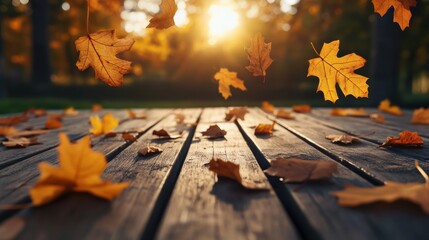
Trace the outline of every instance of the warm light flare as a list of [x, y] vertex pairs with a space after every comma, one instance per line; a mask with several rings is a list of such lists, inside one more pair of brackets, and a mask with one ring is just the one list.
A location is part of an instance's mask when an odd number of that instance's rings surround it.
[[238, 13], [230, 6], [224, 5], [219, 5], [213, 4], [209, 9], [210, 18], [209, 23], [209, 44], [215, 44], [219, 39], [223, 37], [228, 33], [229, 33], [233, 30], [238, 27], [240, 18]]

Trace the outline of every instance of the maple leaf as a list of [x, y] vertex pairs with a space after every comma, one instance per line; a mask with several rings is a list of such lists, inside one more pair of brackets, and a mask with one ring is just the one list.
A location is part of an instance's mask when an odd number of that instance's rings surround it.
[[219, 88], [218, 86], [219, 93], [221, 93], [225, 100], [232, 96], [230, 89], [231, 86], [235, 88], [237, 88], [243, 91], [247, 90], [244, 84], [243, 80], [239, 79], [236, 72], [230, 72], [228, 69], [224, 68], [220, 68], [220, 70], [214, 75], [214, 79], [218, 81], [219, 81]]
[[419, 108], [421, 109], [416, 109], [413, 113], [412, 119], [411, 122], [413, 124], [425, 124], [429, 125], [429, 108], [425, 109], [423, 108]]
[[273, 124], [258, 124], [255, 128], [255, 135], [269, 135], [273, 133], [274, 129], [275, 122], [271, 123]]
[[412, 14], [410, 10], [410, 7], [415, 7], [417, 3], [415, 0], [372, 0], [372, 2], [374, 6], [374, 12], [378, 13], [382, 16], [384, 16], [388, 10], [392, 7], [394, 8], [394, 14], [393, 21], [399, 24], [400, 27], [404, 32], [405, 28], [409, 27], [409, 23], [412, 16]]
[[291, 112], [283, 110], [278, 110], [276, 113], [276, 117], [279, 118], [280, 118], [291, 120], [296, 118], [292, 115], [292, 113]]
[[97, 136], [104, 134], [107, 134], [116, 128], [119, 124], [119, 120], [112, 115], [111, 113], [106, 113], [101, 121], [100, 117], [98, 115], [90, 117], [90, 123], [92, 127], [89, 132], [94, 135]]
[[271, 167], [263, 171], [269, 175], [274, 176], [281, 177], [284, 183], [291, 182], [303, 182], [309, 180], [315, 180], [331, 178], [337, 170], [337, 164], [331, 161], [325, 160], [305, 160], [297, 158], [278, 158], [271, 161]]
[[105, 156], [101, 153], [93, 151], [90, 146], [90, 139], [88, 135], [77, 143], [71, 144], [66, 134], [62, 133], [59, 135], [60, 143], [58, 148], [59, 160], [59, 167], [55, 167], [45, 162], [39, 163], [38, 166], [40, 170], [40, 177], [34, 187], [30, 190], [30, 194], [32, 201], [35, 206], [39, 206], [48, 203], [52, 201], [64, 193], [72, 191], [77, 192], [86, 192], [98, 197], [110, 200], [119, 195], [123, 189], [127, 187], [130, 183], [114, 183], [101, 179], [100, 175], [102, 174], [107, 163]]
[[161, 130], [153, 130], [152, 134], [157, 136], [162, 139], [176, 139], [181, 137], [182, 136], [180, 134], [176, 134], [178, 135], [171, 134], [167, 131], [163, 129], [159, 129]]
[[93, 112], [98, 112], [102, 110], [103, 110], [103, 109], [102, 105], [98, 104], [93, 104], [91, 110]]
[[381, 145], [379, 146], [381, 147], [394, 146], [420, 146], [424, 144], [423, 140], [421, 138], [417, 132], [411, 132], [406, 130], [400, 133], [398, 138], [396, 138], [392, 136], [387, 137], [386, 141]]
[[175, 0], [162, 0], [161, 4], [160, 5], [160, 10], [158, 14], [153, 17], [150, 21], [149, 25], [145, 28], [148, 28], [165, 29], [175, 25], [174, 19], [174, 15], [175, 15], [178, 9]]
[[5, 136], [15, 134], [19, 132], [16, 128], [7, 126], [0, 126], [0, 136]]
[[147, 117], [145, 113], [143, 112], [139, 114], [135, 113], [133, 110], [129, 109], [127, 109], [128, 114], [129, 118], [134, 119], [146, 119]]
[[70, 116], [70, 117], [79, 115], [79, 111], [78, 111], [73, 107], [69, 107], [65, 109], [63, 113], [64, 116]]
[[245, 67], [247, 70], [252, 73], [255, 77], [259, 76], [263, 76], [265, 81], [266, 72], [267, 68], [271, 65], [273, 61], [270, 56], [271, 48], [271, 43], [265, 43], [264, 38], [261, 33], [257, 33], [251, 40], [250, 47], [246, 49], [247, 55], [251, 65]]
[[246, 107], [241, 107], [239, 108], [233, 108], [229, 110], [226, 114], [225, 119], [227, 121], [236, 120], [234, 119], [239, 119], [244, 120], [245, 115], [249, 112]]
[[319, 78], [319, 84], [316, 92], [323, 91], [325, 100], [335, 103], [338, 99], [336, 88], [337, 83], [345, 96], [352, 95], [355, 97], [368, 97], [368, 86], [365, 82], [369, 79], [353, 72], [355, 70], [360, 68], [365, 65], [366, 60], [360, 56], [354, 53], [338, 58], [337, 55], [339, 51], [340, 40], [337, 40], [330, 43], [324, 43], [320, 55], [315, 49], [313, 45], [314, 50], [319, 57], [309, 60], [308, 76], [315, 76]]
[[333, 116], [341, 116], [360, 117], [367, 117], [370, 115], [362, 108], [355, 109], [351, 108], [344, 108], [346, 109], [340, 108], [335, 108], [331, 110], [330, 114]]
[[211, 125], [206, 131], [202, 132], [201, 132], [203, 136], [209, 136], [207, 137], [211, 139], [218, 138], [223, 138], [227, 133], [226, 131], [222, 129], [217, 125]]
[[241, 176], [240, 171], [240, 166], [230, 161], [226, 161], [221, 159], [210, 159], [212, 160], [208, 163], [209, 169], [209, 170], [217, 174], [217, 176], [228, 178], [233, 180], [241, 184], [244, 188], [254, 190], [266, 190], [268, 189], [265, 183], [261, 182], [254, 181], [247, 179], [245, 179]]
[[138, 152], [139, 154], [145, 156], [149, 154], [161, 153], [164, 150], [158, 147], [147, 145], [147, 146], [140, 148]]
[[274, 105], [267, 101], [263, 101], [261, 107], [264, 112], [269, 113], [274, 113], [275, 109]]
[[370, 118], [373, 122], [380, 123], [384, 123], [385, 119], [384, 115], [380, 114], [372, 114], [371, 113]]
[[403, 115], [402, 111], [401, 111], [399, 106], [393, 105], [392, 106], [389, 99], [384, 99], [386, 100], [381, 101], [378, 107], [378, 108], [380, 111], [385, 112], [390, 114], [399, 116]]
[[303, 105], [294, 105], [293, 104], [292, 109], [294, 112], [303, 113], [307, 113], [311, 112], [311, 106], [309, 105], [305, 105], [305, 104]]
[[330, 134], [324, 137], [327, 138], [325, 139], [331, 140], [332, 143], [335, 143], [340, 142], [346, 144], [350, 144], [354, 141], [353, 140], [359, 139], [362, 137], [347, 135], [349, 134], [342, 134], [344, 135], [338, 134]]
[[351, 207], [378, 202], [394, 202], [400, 200], [406, 200], [419, 205], [427, 215], [429, 212], [429, 178], [423, 169], [419, 166], [418, 161], [415, 161], [415, 166], [424, 178], [426, 182], [424, 183], [407, 183], [385, 182], [385, 185], [370, 188], [366, 187], [361, 187], [350, 185], [346, 185], [344, 190], [333, 192], [331, 194], [337, 197], [340, 205], [342, 206]]
[[44, 129], [57, 129], [62, 127], [62, 116], [60, 115], [51, 115], [47, 118]]
[[117, 58], [116, 55], [121, 52], [130, 50], [135, 41], [131, 38], [127, 38], [117, 39], [116, 37], [115, 30], [103, 30], [90, 34], [84, 37], [81, 37], [75, 41], [76, 48], [80, 53], [79, 59], [76, 64], [79, 70], [83, 71], [90, 66], [95, 70], [96, 77], [108, 84], [110, 86], [119, 87], [123, 82], [123, 75], [127, 73], [131, 70], [131, 62]]
[[7, 137], [7, 141], [3, 141], [2, 143], [5, 147], [10, 148], [24, 148], [32, 145], [36, 145], [40, 144], [35, 137], [30, 138], [24, 137]]

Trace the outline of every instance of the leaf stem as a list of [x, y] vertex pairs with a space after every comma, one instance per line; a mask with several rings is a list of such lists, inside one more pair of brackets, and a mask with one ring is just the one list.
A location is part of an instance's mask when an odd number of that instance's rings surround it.
[[90, 0], [87, 0], [87, 12], [86, 23], [86, 27], [87, 33], [89, 36], [89, 28], [90, 12]]
[[318, 55], [320, 58], [320, 54], [319, 53], [315, 48], [314, 44], [311, 42], [310, 43], [313, 49], [317, 56]]

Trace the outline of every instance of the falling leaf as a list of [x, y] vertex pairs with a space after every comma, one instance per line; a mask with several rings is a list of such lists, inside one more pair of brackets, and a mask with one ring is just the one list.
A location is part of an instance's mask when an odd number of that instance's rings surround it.
[[0, 126], [0, 136], [5, 136], [15, 134], [19, 132], [16, 128], [7, 126]]
[[337, 57], [340, 41], [338, 40], [329, 43], [324, 43], [320, 55], [314, 48], [314, 50], [319, 57], [309, 60], [308, 76], [315, 76], [319, 78], [319, 84], [316, 92], [323, 91], [325, 100], [335, 103], [338, 99], [336, 88], [337, 83], [345, 96], [352, 95], [357, 98], [360, 97], [368, 98], [368, 86], [365, 82], [369, 79], [353, 72], [355, 70], [360, 68], [365, 65], [366, 60], [360, 56], [356, 55], [355, 53], [349, 54], [340, 58]]
[[309, 105], [294, 105], [293, 107], [292, 105], [292, 109], [294, 112], [303, 113], [307, 113], [311, 112], [311, 106]]
[[85, 137], [77, 143], [74, 144], [70, 142], [66, 134], [62, 133], [59, 136], [60, 140], [60, 144], [58, 148], [59, 162], [59, 167], [55, 167], [45, 162], [39, 163], [38, 166], [40, 170], [40, 177], [38, 181], [30, 191], [31, 200], [36, 207], [50, 202], [67, 192], [86, 192], [98, 197], [110, 200], [119, 195], [130, 183], [121, 183], [117, 184], [101, 179], [100, 175], [102, 174], [107, 164], [105, 157], [102, 153], [93, 151], [90, 146], [91, 144], [89, 135]]
[[392, 136], [387, 137], [386, 140], [380, 147], [395, 146], [420, 146], [424, 144], [423, 140], [421, 138], [417, 132], [411, 132], [406, 130], [400, 133], [398, 138], [396, 138]]
[[108, 133], [115, 129], [119, 124], [119, 120], [112, 115], [111, 113], [108, 113], [104, 115], [103, 119], [102, 121], [98, 115], [90, 117], [90, 123], [92, 127], [89, 132], [94, 135], [97, 136]]
[[271, 48], [271, 43], [265, 43], [264, 38], [261, 33], [257, 33], [251, 40], [250, 47], [246, 49], [247, 55], [251, 65], [245, 67], [247, 70], [252, 73], [254, 77], [260, 76], [264, 77], [265, 81], [266, 72], [267, 68], [271, 65], [273, 61], [270, 56]]
[[96, 78], [99, 78], [110, 86], [118, 87], [122, 85], [123, 81], [123, 75], [127, 73], [131, 70], [131, 62], [120, 59], [115, 56], [119, 53], [130, 50], [135, 41], [131, 38], [127, 38], [117, 39], [116, 37], [115, 30], [103, 30], [88, 35], [84, 37], [80, 37], [75, 43], [77, 49], [80, 53], [79, 59], [76, 64], [79, 70], [83, 71], [90, 66], [95, 70]]
[[165, 29], [175, 25], [174, 18], [175, 15], [178, 9], [175, 0], [162, 0], [162, 1], [159, 7], [160, 9], [159, 13], [153, 17], [150, 21], [149, 25], [145, 28], [148, 28]]
[[10, 148], [25, 148], [31, 145], [35, 145], [42, 144], [38, 142], [36, 137], [29, 138], [25, 137], [18, 137], [20, 138], [12, 137], [7, 137], [7, 141], [3, 141], [2, 143], [5, 147]]
[[390, 114], [399, 116], [403, 115], [402, 111], [401, 111], [399, 106], [391, 105], [390, 100], [386, 99], [382, 101], [381, 101], [378, 107], [379, 110]]
[[255, 135], [269, 135], [273, 133], [275, 122], [271, 123], [273, 124], [258, 124], [255, 128]]
[[344, 135], [338, 134], [330, 134], [324, 137], [327, 138], [325, 139], [331, 140], [332, 143], [336, 143], [339, 142], [345, 144], [350, 144], [354, 141], [353, 140], [359, 139], [362, 137], [347, 135], [349, 134], [342, 134]]
[[143, 112], [139, 114], [135, 113], [133, 110], [129, 109], [127, 109], [128, 114], [129, 118], [134, 119], [146, 119], [147, 117], [145, 113]]
[[412, 16], [412, 14], [410, 10], [410, 7], [415, 7], [417, 3], [415, 0], [372, 0], [372, 2], [374, 6], [374, 12], [378, 13], [382, 16], [384, 16], [388, 10], [392, 7], [394, 8], [394, 14], [393, 21], [399, 24], [400, 27], [403, 32], [405, 28], [409, 27], [409, 23]]
[[330, 114], [333, 116], [342, 116], [359, 117], [367, 117], [370, 115], [362, 108], [355, 109], [353, 108], [335, 108], [331, 110]]
[[219, 93], [221, 93], [225, 100], [232, 96], [230, 89], [231, 86], [235, 88], [237, 88], [243, 91], [247, 90], [244, 84], [243, 80], [239, 79], [236, 72], [229, 72], [229, 70], [225, 68], [221, 68], [214, 76], [215, 80], [219, 81]]
[[249, 112], [246, 107], [241, 107], [239, 108], [235, 108], [231, 109], [226, 113], [225, 120], [227, 121], [236, 120], [234, 119], [239, 119], [244, 120], [245, 115]]
[[28, 118], [27, 114], [22, 114], [24, 115], [12, 116], [11, 116], [0, 118], [0, 125], [10, 126], [19, 124], [28, 120]]
[[274, 105], [267, 101], [263, 101], [261, 107], [264, 112], [269, 113], [274, 113], [275, 109]]
[[124, 133], [123, 132], [122, 137], [123, 140], [133, 142], [137, 140], [137, 138], [133, 135], [129, 133]]
[[1, 224], [0, 225], [0, 239], [5, 240], [9, 240], [16, 239], [19, 234], [23, 229], [25, 225], [25, 222], [23, 218], [19, 217], [13, 217], [11, 218], [6, 220]]
[[202, 132], [201, 132], [203, 136], [208, 136], [208, 138], [212, 139], [219, 138], [223, 138], [227, 133], [226, 131], [222, 129], [217, 125], [211, 125], [206, 131]]
[[413, 124], [424, 124], [429, 125], [429, 108], [425, 109], [423, 108], [418, 109], [414, 110], [411, 122]]
[[292, 114], [291, 112], [283, 110], [278, 110], [276, 113], [276, 117], [279, 118], [281, 118], [291, 120], [295, 119], [295, 118]]
[[284, 183], [293, 182], [304, 182], [308, 180], [314, 180], [327, 179], [332, 177], [337, 170], [337, 164], [331, 161], [325, 160], [305, 160], [297, 158], [278, 158], [271, 161], [271, 167], [263, 171], [269, 175], [274, 176], [281, 177]]
[[370, 118], [373, 122], [380, 123], [384, 123], [385, 119], [384, 115], [380, 114], [372, 114], [371, 113]]
[[162, 139], [176, 139], [181, 137], [181, 135], [180, 134], [174, 135], [175, 134], [170, 134], [170, 133], [163, 129], [159, 130], [153, 130], [152, 134], [157, 136]]
[[378, 202], [386, 202], [391, 203], [400, 200], [404, 200], [409, 201], [420, 206], [426, 214], [429, 214], [429, 178], [423, 169], [419, 166], [418, 161], [415, 161], [415, 166], [424, 178], [426, 182], [424, 183], [407, 183], [385, 182], [385, 185], [368, 188], [369, 187], [361, 187], [350, 185], [346, 185], [344, 190], [334, 192], [330, 193], [338, 198], [339, 205], [347, 207], [351, 207]]
[[62, 116], [60, 115], [51, 115], [47, 118], [44, 129], [57, 129], [62, 127]]
[[78, 111], [73, 107], [69, 107], [65, 109], [63, 113], [64, 117], [65, 116], [73, 117], [79, 115], [79, 111]]
[[209, 163], [208, 162], [209, 170], [217, 174], [217, 176], [228, 178], [233, 180], [239, 183], [245, 188], [255, 190], [264, 190], [268, 189], [266, 185], [262, 182], [253, 181], [251, 180], [242, 178], [241, 174], [240, 173], [240, 167], [239, 165], [229, 161], [225, 161], [221, 159], [212, 159]]
[[158, 147], [148, 145], [146, 146], [145, 146], [139, 149], [138, 153], [141, 155], [145, 156], [149, 154], [161, 153], [164, 150]]
[[103, 110], [103, 109], [102, 105], [98, 104], [93, 104], [91, 110], [93, 112], [98, 112]]
[[180, 125], [185, 123], [184, 122], [184, 121], [186, 117], [184, 114], [180, 113], [175, 113], [175, 118], [176, 124]]

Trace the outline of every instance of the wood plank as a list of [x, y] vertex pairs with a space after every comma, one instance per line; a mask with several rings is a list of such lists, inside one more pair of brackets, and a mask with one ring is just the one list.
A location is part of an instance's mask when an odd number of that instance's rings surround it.
[[[106, 179], [117, 182], [130, 181], [131, 185], [117, 198], [110, 202], [97, 199], [87, 194], [78, 194], [72, 193], [46, 206], [25, 210], [19, 213], [26, 222], [25, 228], [16, 239], [136, 239], [140, 239], [143, 230], [153, 214], [157, 214], [157, 208], [163, 208], [157, 203], [169, 200], [164, 198], [168, 188], [172, 188], [175, 181], [175, 176], [180, 170], [181, 160], [185, 157], [187, 148], [192, 139], [194, 124], [184, 128], [180, 128], [183, 132], [181, 138], [169, 141], [156, 139], [150, 131], [141, 136], [137, 141], [130, 145], [109, 162], [103, 176]], [[149, 143], [157, 144], [165, 150], [161, 154], [150, 157], [141, 157], [137, 155], [138, 148]], [[177, 129], [174, 114], [159, 122], [153, 129], [164, 128], [168, 130]], [[201, 110], [193, 109], [183, 111], [188, 117], [188, 121], [195, 122]]]
[[[267, 180], [243, 138], [237, 127], [234, 123], [218, 123], [219, 126], [227, 131], [226, 139], [211, 140], [204, 138], [193, 141], [183, 166], [172, 196], [162, 222], [162, 225], [156, 239], [297, 239], [299, 236], [272, 189], [268, 191], [251, 191], [243, 189], [239, 184], [229, 180], [223, 179], [216, 180], [215, 175], [204, 166], [212, 158], [220, 158], [240, 164], [240, 169], [242, 176], [266, 182]], [[213, 118], [218, 120], [219, 109], [205, 109], [200, 122], [197, 128], [197, 132], [206, 130]], [[197, 137], [202, 135], [198, 133]]]
[[[272, 180], [277, 191], [297, 225], [309, 240], [319, 237], [323, 239], [415, 239], [423, 238], [428, 234], [421, 226], [429, 223], [429, 217], [419, 212], [418, 208], [409, 204], [377, 204], [377, 211], [374, 207], [358, 208], [345, 208], [338, 206], [336, 199], [328, 193], [342, 189], [345, 183], [363, 186], [372, 186], [368, 182], [340, 164], [338, 164], [338, 173], [329, 181], [308, 182], [304, 185], [298, 184], [283, 184], [276, 177]], [[336, 161], [309, 145], [301, 139], [278, 125], [272, 137], [259, 137], [254, 135], [254, 129], [250, 127], [262, 123], [270, 123], [265, 116], [253, 113], [247, 115], [244, 121], [238, 120], [240, 129], [257, 157], [268, 167], [270, 160], [280, 157], [300, 157], [304, 159], [318, 160], [323, 159]], [[302, 188], [298, 191], [294, 191], [298, 187]]]

